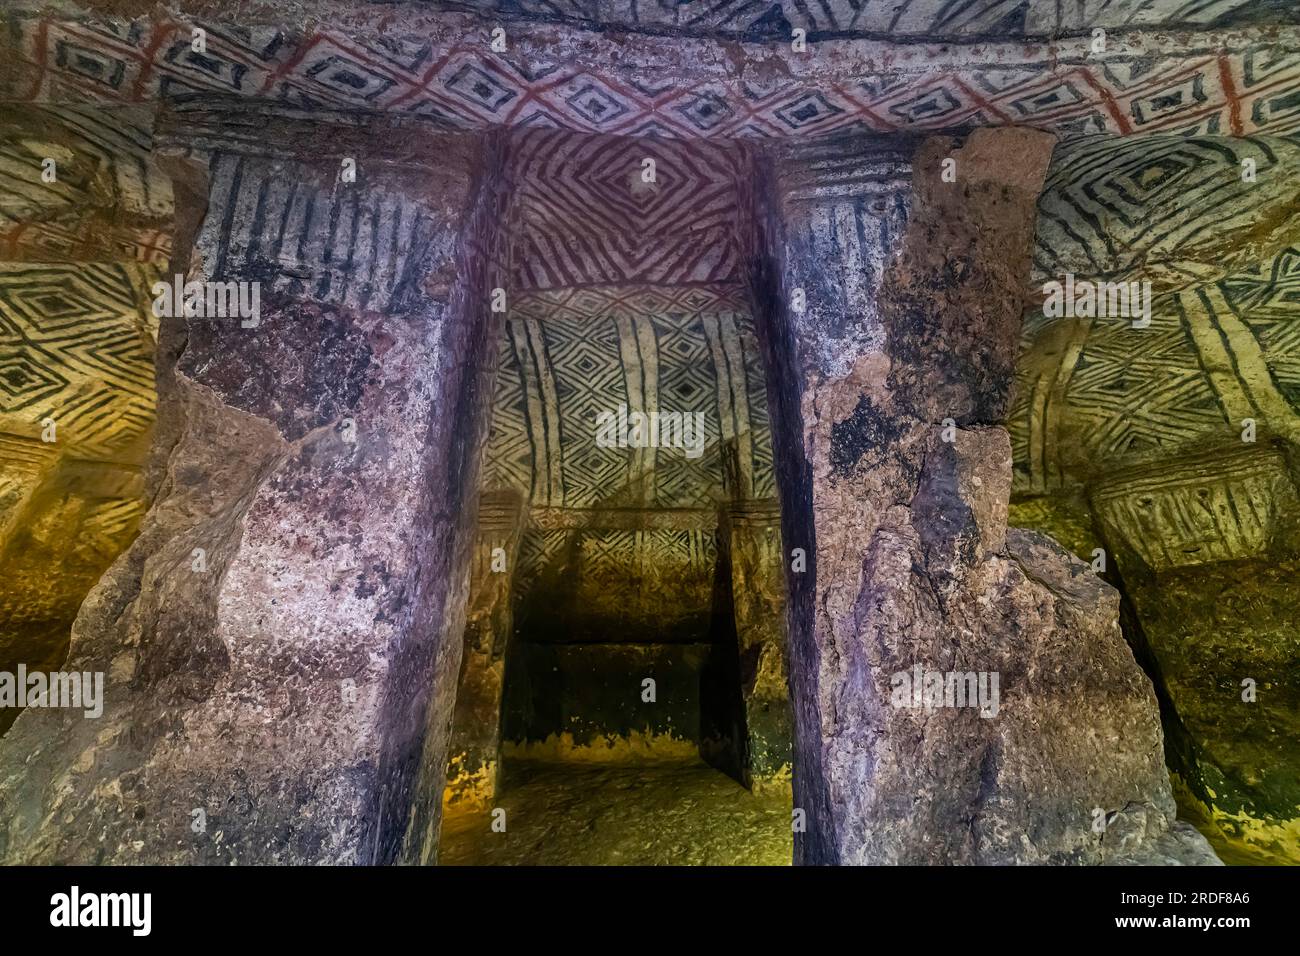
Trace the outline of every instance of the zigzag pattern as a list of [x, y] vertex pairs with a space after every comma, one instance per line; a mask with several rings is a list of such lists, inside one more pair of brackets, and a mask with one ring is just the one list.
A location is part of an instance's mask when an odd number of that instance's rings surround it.
[[518, 600], [524, 600], [549, 577], [581, 571], [584, 577], [583, 590], [604, 589], [606, 594], [620, 594], [651, 570], [661, 575], [671, 575], [676, 568], [684, 578], [709, 580], [717, 560], [717, 542], [713, 531], [657, 530], [637, 531], [528, 531], [522, 536], [512, 592]]
[[514, 286], [527, 290], [574, 287], [590, 284], [625, 284], [639, 282], [659, 284], [732, 282], [737, 276], [740, 264], [731, 229], [687, 233], [670, 249], [657, 237], [643, 237], [633, 234], [599, 236], [579, 233], [555, 234], [525, 230], [513, 243]]
[[1097, 28], [1167, 25], [1175, 24], [1187, 26], [1250, 22], [1261, 14], [1268, 15], [1267, 8], [1248, 0], [1072, 0], [1068, 4], [1055, 0], [1032, 0], [1028, 5], [1026, 23], [1028, 32], [1088, 31]]
[[122, 541], [129, 540], [134, 534], [145, 512], [145, 504], [141, 499], [113, 499], [98, 503], [88, 509], [81, 530], [106, 557], [116, 557]]
[[1132, 329], [1126, 320], [1046, 319], [1038, 311], [1027, 316], [1017, 378], [1016, 399], [1010, 419], [1017, 491], [1042, 491], [1132, 456], [1176, 453], [1212, 432], [1225, 435], [1229, 423], [1169, 301], [1164, 302], [1147, 329]]
[[86, 230], [84, 220], [81, 227], [45, 222], [18, 225], [0, 233], [0, 261], [93, 261], [98, 259], [129, 260], [163, 266], [170, 262], [172, 242], [171, 233], [158, 229], [139, 229], [128, 227], [110, 227], [101, 234]]
[[[744, 172], [744, 160], [735, 150], [704, 142], [666, 142], [609, 136], [576, 137], [562, 130], [529, 130], [514, 138], [510, 178], [516, 190], [516, 213], [525, 226], [547, 231], [614, 233], [636, 231], [652, 235], [724, 228], [732, 224], [740, 206], [736, 182]], [[645, 161], [655, 164], [654, 182], [642, 181]]]
[[[10, 583], [0, 594], [0, 631], [9, 637], [42, 633], [55, 644], [31, 643], [29, 662], [54, 654], [87, 590], [135, 533], [144, 508], [139, 465], [154, 416], [155, 393], [152, 362], [156, 330], [147, 291], [170, 256], [171, 187], [152, 165], [151, 110], [81, 108], [0, 110], [0, 261], [0, 311], [0, 571]], [[46, 158], [55, 160], [53, 182], [41, 178]], [[53, 437], [44, 429], [47, 418], [56, 423]]]
[[556, 126], [598, 133], [675, 138], [770, 138], [858, 130], [930, 130], [1019, 123], [1071, 134], [1167, 131], [1182, 134], [1290, 133], [1300, 129], [1300, 51], [1266, 40], [1224, 53], [1212, 48], [1164, 53], [1123, 49], [1093, 58], [1082, 44], [1030, 54], [1025, 46], [980, 47], [978, 58], [957, 62], [944, 44], [919, 46], [892, 57], [895, 72], [885, 75], [869, 62], [795, 72], [783, 63], [784, 51], [770, 51], [770, 61], [738, 76], [718, 49], [699, 50], [700, 67], [687, 87], [660, 75], [641, 75], [611, 54], [600, 73], [524, 52], [490, 53], [479, 39], [466, 39], [467, 23], [450, 23], [435, 40], [392, 37], [366, 43], [334, 29], [293, 36], [266, 29], [240, 30], [209, 24], [206, 54], [189, 50], [190, 21], [76, 21], [14, 17], [10, 31], [17, 39], [15, 57], [26, 66], [10, 96], [29, 101], [73, 100], [132, 102], [205, 93], [263, 97], [297, 109], [377, 110], [419, 116], [453, 128]]

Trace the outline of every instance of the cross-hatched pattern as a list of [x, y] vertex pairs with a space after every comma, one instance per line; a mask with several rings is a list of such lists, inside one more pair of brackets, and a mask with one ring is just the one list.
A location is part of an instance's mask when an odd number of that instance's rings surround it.
[[[591, 593], [622, 594], [644, 578], [711, 580], [717, 557], [717, 539], [714, 531], [657, 529], [634, 531], [585, 530], [529, 531], [522, 536], [514, 581], [514, 594], [517, 600], [526, 600], [530, 593], [549, 584], [553, 589], [559, 579], [559, 589]], [[582, 580], [576, 588], [570, 577], [580, 573]]]
[[1126, 457], [1178, 452], [1210, 434], [1226, 435], [1228, 420], [1188, 338], [1176, 309], [1167, 298], [1159, 301], [1149, 328], [1135, 330], [1126, 319], [1049, 319], [1036, 312], [1027, 316], [1017, 371], [1016, 396], [1009, 423], [1016, 466], [1016, 490], [1045, 490], [1072, 477], [1077, 480]]
[[1238, 443], [1246, 418], [1254, 421], [1261, 441], [1270, 433], [1295, 440], [1300, 430], [1300, 250], [1288, 249], [1269, 261], [1207, 285], [1155, 298], [1150, 328], [1134, 329], [1126, 318], [1046, 318], [1038, 311], [1027, 315], [1017, 372], [1016, 399], [1010, 420], [1018, 490], [1041, 492], [1071, 479], [1085, 481], [1134, 459], [1156, 460], [1193, 451], [1206, 444]]

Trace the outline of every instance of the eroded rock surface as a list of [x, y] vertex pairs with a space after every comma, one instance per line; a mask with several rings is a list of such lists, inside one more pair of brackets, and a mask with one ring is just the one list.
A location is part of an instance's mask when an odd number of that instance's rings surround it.
[[[781, 470], [786, 547], [808, 549], [806, 572], [791, 561], [791, 666], [796, 724], [795, 804], [808, 812], [808, 833], [796, 840], [796, 859], [809, 863], [922, 863], [1097, 862], [1145, 852], [1175, 821], [1155, 696], [1119, 632], [1117, 593], [1048, 539], [1007, 529], [1012, 449], [1003, 427], [1017, 342], [1036, 198], [1051, 150], [1051, 138], [1014, 129], [876, 150], [861, 143], [790, 150], [777, 159], [772, 173], [780, 224], [768, 224], [777, 262], [756, 274], [757, 295], [791, 304], [801, 292], [807, 308], [775, 310], [767, 332], [768, 365], [775, 370], [776, 442], [795, 465]], [[917, 707], [897, 687], [915, 671], [980, 675], [1000, 681], [996, 707]]]
[[[225, 317], [163, 318], [177, 365], [160, 370], [170, 410], [157, 444], [164, 475], [139, 537], [90, 594], [74, 628], [68, 669], [108, 672], [105, 716], [96, 722], [50, 710], [25, 712], [7, 736], [0, 765], [0, 855], [8, 862], [377, 862], [429, 858], [435, 849], [446, 733], [459, 658], [472, 499], [491, 350], [485, 287], [495, 209], [491, 144], [389, 131], [387, 156], [438, 155], [411, 170], [405, 193], [394, 191], [395, 170], [376, 160], [349, 189], [334, 181], [345, 144], [322, 131], [271, 159], [257, 141], [195, 157], [193, 182], [211, 181], [193, 258], [196, 273], [217, 281], [262, 282], [261, 314], [251, 323]], [[310, 215], [373, 221], [395, 204], [404, 205], [412, 235], [386, 237], [356, 229], [351, 244], [318, 242]], [[485, 252], [472, 264], [452, 253], [470, 244]], [[265, 227], [271, 205], [285, 218]]]

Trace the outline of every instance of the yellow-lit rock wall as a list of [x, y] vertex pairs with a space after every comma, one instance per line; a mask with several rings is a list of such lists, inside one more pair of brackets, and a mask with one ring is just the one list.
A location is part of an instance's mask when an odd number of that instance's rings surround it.
[[[170, 247], [171, 189], [151, 160], [148, 115], [131, 109], [0, 110], [0, 581], [0, 669], [57, 667], [65, 656], [71, 624], [86, 593], [135, 535], [146, 502], [144, 470], [155, 413], [153, 358], [158, 329], [149, 289], [165, 273]], [[9, 726], [17, 712], [0, 711], [0, 731]]]

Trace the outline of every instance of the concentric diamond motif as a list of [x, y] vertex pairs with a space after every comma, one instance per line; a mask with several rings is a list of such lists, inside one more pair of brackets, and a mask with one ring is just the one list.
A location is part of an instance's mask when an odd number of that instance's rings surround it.
[[688, 102], [677, 107], [675, 111], [682, 116], [695, 128], [703, 132], [709, 132], [726, 122], [734, 112], [721, 97], [713, 94], [702, 94], [691, 98]]
[[1148, 96], [1133, 99], [1130, 104], [1130, 110], [1137, 125], [1144, 126], [1168, 116], [1185, 112], [1190, 108], [1204, 104], [1207, 100], [1204, 77], [1200, 73], [1172, 86], [1166, 87]]
[[444, 74], [442, 82], [443, 88], [460, 99], [484, 110], [490, 115], [498, 114], [506, 104], [515, 99], [518, 94], [516, 90], [510, 88], [495, 76], [467, 61], [448, 74]]
[[580, 116], [597, 129], [613, 125], [618, 120], [630, 113], [629, 108], [602, 87], [593, 82], [587, 82], [565, 98], [565, 102]]
[[339, 55], [333, 55], [314, 63], [305, 75], [351, 101], [372, 102], [395, 86], [394, 81], [358, 63]]
[[808, 92], [775, 111], [775, 115], [791, 130], [803, 129], [824, 122], [829, 118], [844, 113], [843, 109], [831, 103], [822, 93]]
[[933, 125], [935, 121], [951, 117], [965, 107], [946, 87], [936, 87], [917, 96], [905, 99], [895, 103], [889, 107], [889, 113], [897, 118], [903, 125]]
[[39, 361], [41, 357], [33, 351], [23, 352], [2, 348], [0, 352], [0, 413], [13, 413], [39, 404], [58, 394], [69, 385], [68, 380], [60, 375], [52, 364], [41, 365]]

